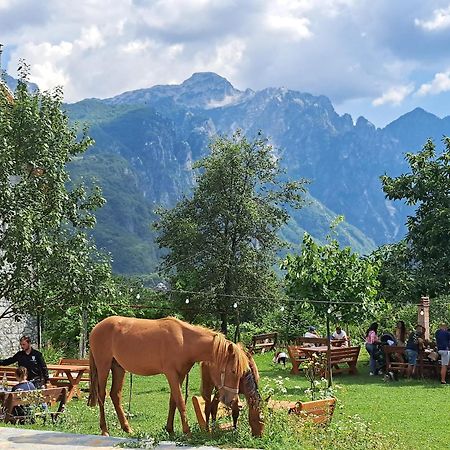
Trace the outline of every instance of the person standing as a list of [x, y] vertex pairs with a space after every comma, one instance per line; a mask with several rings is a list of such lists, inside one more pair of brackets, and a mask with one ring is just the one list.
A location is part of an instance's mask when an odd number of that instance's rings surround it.
[[21, 350], [11, 357], [6, 359], [0, 360], [0, 365], [9, 365], [17, 363], [19, 367], [25, 367], [27, 370], [27, 379], [32, 382], [36, 388], [45, 388], [45, 386], [49, 380], [48, 370], [42, 354], [31, 346], [31, 339], [27, 336], [22, 336], [20, 339], [20, 344]]
[[375, 322], [370, 325], [366, 333], [365, 344], [366, 349], [369, 354], [370, 359], [369, 366], [370, 364], [370, 369], [369, 376], [378, 375], [377, 366], [376, 356], [377, 346], [380, 341], [377, 334], [378, 327], [378, 323]]
[[439, 353], [441, 357], [441, 384], [446, 384], [446, 380], [447, 368], [449, 363], [450, 357], [450, 334], [445, 323], [441, 323], [440, 328], [436, 331], [435, 336], [437, 348]]

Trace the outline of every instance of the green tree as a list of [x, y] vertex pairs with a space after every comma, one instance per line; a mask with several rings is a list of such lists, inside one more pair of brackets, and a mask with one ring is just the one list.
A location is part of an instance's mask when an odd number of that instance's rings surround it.
[[313, 301], [312, 305], [317, 315], [324, 317], [330, 316], [336, 321], [351, 324], [359, 324], [373, 316], [378, 308], [382, 305], [377, 298], [377, 288], [379, 284], [377, 278], [379, 264], [352, 252], [350, 247], [340, 248], [339, 242], [330, 236], [327, 237], [327, 243], [323, 245], [317, 244], [309, 234], [305, 232], [299, 255], [287, 255], [282, 267], [287, 270], [286, 279], [288, 294], [292, 297], [306, 302]]
[[27, 91], [27, 67], [23, 66], [21, 77], [13, 99], [0, 94], [0, 298], [9, 299], [10, 303], [0, 317], [18, 317], [24, 313], [42, 313], [49, 308], [63, 309], [75, 303], [88, 307], [97, 297], [105, 295], [113, 289], [109, 257], [99, 252], [87, 235], [87, 230], [95, 225], [94, 210], [102, 206], [104, 202], [99, 188], [95, 185], [88, 188], [83, 185], [69, 187], [70, 179], [66, 166], [72, 160], [80, 156], [93, 143], [84, 130], [78, 138], [76, 129], [70, 126], [66, 114], [61, 110], [62, 90], [44, 93]]
[[[230, 319], [239, 311], [242, 320], [253, 316], [268, 306], [266, 298], [275, 297], [277, 290], [277, 279], [273, 269], [276, 253], [282, 244], [277, 234], [280, 228], [290, 218], [285, 206], [300, 207], [306, 181], [288, 182], [282, 180], [283, 172], [272, 146], [260, 135], [250, 142], [238, 131], [230, 137], [218, 137], [210, 143], [211, 153], [193, 166], [198, 170], [197, 183], [191, 198], [183, 198], [172, 210], [160, 210], [160, 220], [157, 224], [159, 246], [169, 250], [163, 261], [162, 268], [170, 278], [173, 287], [194, 292], [183, 296], [182, 301], [188, 296], [193, 310], [211, 311], [211, 318], [220, 318], [222, 332], [226, 333]], [[201, 295], [193, 293], [201, 291]]]
[[[341, 249], [338, 241], [329, 235], [325, 245], [318, 245], [309, 234], [305, 233], [303, 238], [300, 255], [287, 255], [282, 267], [287, 270], [286, 279], [288, 294], [296, 299], [311, 303], [317, 315], [326, 319], [327, 335], [330, 335], [330, 320], [342, 322], [349, 324], [360, 323], [375, 315], [378, 308], [382, 306], [382, 302], [377, 300], [377, 288], [379, 283], [377, 277], [379, 266], [377, 262], [373, 262], [368, 258], [362, 258], [348, 247]], [[331, 386], [330, 352], [328, 352], [328, 382]], [[332, 227], [332, 231], [338, 222], [342, 220], [340, 216]]]
[[443, 141], [445, 148], [440, 155], [436, 155], [436, 147], [432, 140], [428, 140], [421, 151], [416, 154], [406, 153], [406, 159], [410, 166], [411, 172], [395, 178], [385, 175], [381, 177], [383, 188], [387, 198], [396, 200], [405, 199], [407, 204], [416, 206], [415, 214], [408, 217], [407, 222], [408, 231], [406, 238], [409, 255], [409, 264], [415, 276], [417, 285], [422, 294], [426, 293], [433, 296], [449, 293], [450, 251], [450, 138], [444, 136]]

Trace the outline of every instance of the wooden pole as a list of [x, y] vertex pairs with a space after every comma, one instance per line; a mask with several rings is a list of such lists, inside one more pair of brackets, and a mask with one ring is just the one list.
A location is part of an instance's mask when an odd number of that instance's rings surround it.
[[327, 375], [328, 387], [329, 389], [332, 385], [332, 376], [331, 357], [331, 341], [330, 336], [331, 338], [330, 329], [330, 306], [327, 311], [326, 319], [327, 337]]

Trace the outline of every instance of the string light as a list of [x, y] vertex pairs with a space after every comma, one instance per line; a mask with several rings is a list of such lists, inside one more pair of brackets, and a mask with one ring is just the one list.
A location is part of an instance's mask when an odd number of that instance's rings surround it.
[[190, 300], [187, 298], [185, 301], [186, 304], [189, 304]]
[[234, 309], [235, 308], [236, 309], [238, 305], [236, 302], [233, 304]]

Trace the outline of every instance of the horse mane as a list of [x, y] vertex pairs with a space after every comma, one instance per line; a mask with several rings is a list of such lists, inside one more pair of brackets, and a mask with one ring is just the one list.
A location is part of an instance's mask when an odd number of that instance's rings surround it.
[[244, 350], [248, 359], [248, 362], [250, 370], [252, 373], [256, 384], [258, 384], [260, 379], [260, 376], [259, 371], [253, 358], [252, 353]]
[[249, 369], [249, 361], [243, 349], [239, 346], [226, 339], [223, 334], [219, 333], [215, 333], [213, 343], [213, 353], [216, 365], [223, 366], [227, 361], [229, 355], [228, 350], [231, 344], [233, 348], [234, 360], [234, 369], [236, 373], [239, 377], [243, 376]]

